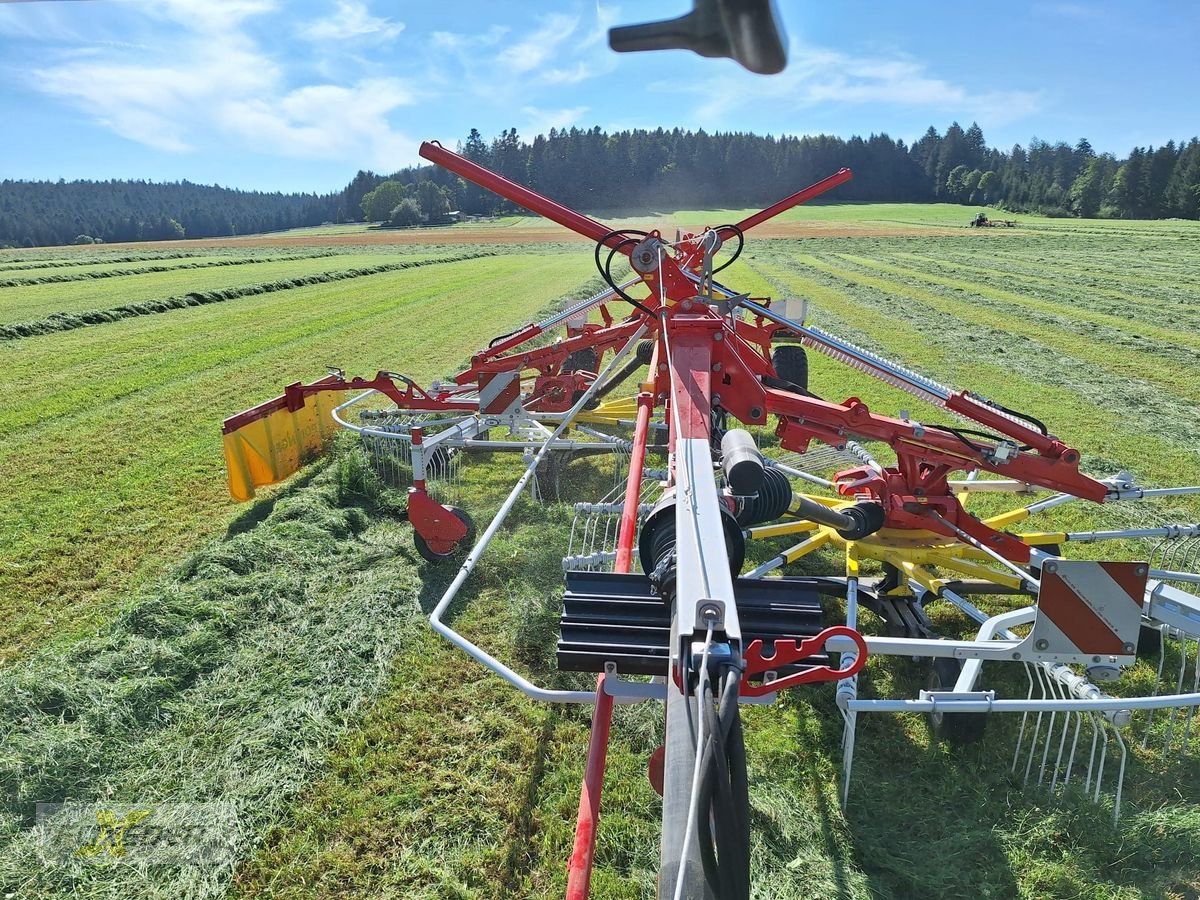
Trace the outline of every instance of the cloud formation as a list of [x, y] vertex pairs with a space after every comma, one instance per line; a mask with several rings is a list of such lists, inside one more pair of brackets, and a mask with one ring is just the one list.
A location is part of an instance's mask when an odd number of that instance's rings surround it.
[[[303, 159], [344, 160], [389, 169], [413, 161], [415, 142], [390, 126], [389, 113], [414, 102], [416, 94], [401, 78], [365, 77], [346, 83], [292, 84], [287, 66], [262, 50], [246, 28], [252, 20], [278, 9], [275, 0], [209, 0], [204, 4], [181, 0], [163, 0], [145, 10], [148, 19], [174, 25], [132, 62], [120, 50], [97, 48], [85, 56], [64, 53], [59, 64], [34, 69], [31, 79], [39, 90], [72, 103], [121, 136], [163, 152], [182, 153], [233, 140], [252, 152]], [[305, 25], [307, 39], [335, 42], [366, 36], [382, 41], [398, 36], [404, 25], [372, 16], [362, 2], [339, 0], [337, 15]]]
[[298, 29], [298, 33], [306, 39], [314, 42], [351, 40], [365, 38], [377, 42], [387, 42], [397, 37], [406, 28], [403, 23], [371, 15], [365, 3], [354, 0], [336, 0], [336, 11], [326, 17], [309, 22]]
[[749, 105], [769, 105], [782, 110], [813, 108], [821, 105], [880, 104], [963, 115], [1001, 125], [1030, 115], [1042, 107], [1042, 94], [1028, 91], [993, 91], [974, 93], [962, 86], [929, 74], [927, 65], [906, 57], [859, 55], [792, 42], [788, 68], [779, 76], [754, 81], [752, 90], [748, 88], [748, 75], [738, 72], [727, 78], [690, 86], [662, 82], [654, 86], [659, 91], [689, 91], [705, 95], [695, 111], [702, 123], [718, 120], [732, 110]]

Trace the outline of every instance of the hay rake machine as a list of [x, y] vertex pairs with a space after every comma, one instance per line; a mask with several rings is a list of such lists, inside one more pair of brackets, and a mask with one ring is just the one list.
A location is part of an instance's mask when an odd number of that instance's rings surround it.
[[[411, 475], [408, 514], [421, 555], [462, 564], [429, 618], [436, 632], [534, 699], [595, 705], [567, 896], [588, 896], [613, 702], [665, 702], [665, 742], [650, 761], [651, 779], [663, 795], [660, 897], [749, 897], [749, 800], [739, 704], [770, 701], [783, 689], [832, 680], [844, 722], [844, 796], [848, 796], [858, 716], [874, 712], [925, 712], [939, 738], [958, 744], [975, 740], [996, 713], [1021, 716], [1012, 766], [1017, 778], [1054, 793], [1077, 788], [1119, 810], [1132, 721], [1178, 752], [1188, 749], [1200, 692], [1200, 577], [1190, 571], [1200, 551], [1200, 526], [1171, 522], [1163, 500], [1200, 492], [1200, 487], [1145, 489], [1124, 473], [1100, 479], [1080, 472], [1080, 455], [1035, 418], [969, 392], [952, 389], [805, 322], [801, 302], [754, 299], [717, 281], [756, 225], [851, 178], [845, 169], [739, 222], [667, 239], [658, 232], [610, 228], [429, 142], [421, 156], [593, 241], [595, 262], [608, 288], [548, 319], [496, 338], [450, 381], [426, 387], [387, 371], [368, 379], [334, 373], [225, 422], [231, 492], [241, 499], [297, 469], [340, 425], [358, 431], [374, 457]], [[595, 691], [542, 688], [458, 633], [442, 618], [524, 490], [553, 462], [581, 454], [616, 454], [617, 483], [607, 496], [577, 506], [568, 550], [557, 656], [560, 670], [597, 673]], [[946, 425], [881, 415], [857, 397], [834, 403], [809, 390], [806, 349], [822, 352], [938, 407]], [[473, 452], [521, 452], [526, 468], [480, 536], [464, 511], [443, 501], [462, 459]], [[1018, 533], [1012, 528], [1034, 516], [1078, 500], [1148, 510], [1111, 531]], [[859, 697], [858, 675], [870, 655], [921, 658], [929, 668], [927, 688], [908, 698]], [[1111, 697], [1140, 642], [1180, 662], [1174, 689], [1138, 697]], [[936, 633], [926, 608], [948, 603], [977, 623], [974, 637], [951, 640]], [[1009, 699], [984, 686], [982, 665], [1023, 673], [1029, 689]], [[1063, 558], [1062, 544], [1119, 541], [1119, 561]], [[791, 544], [743, 575], [748, 540]], [[994, 504], [1003, 491], [1018, 495], [1019, 507], [977, 516], [966, 508]], [[612, 396], [641, 373], [633, 398]], [[623, 282], [612, 271], [620, 256], [632, 270]], [[834, 561], [824, 574], [811, 574], [817, 560]], [[666, 460], [661, 469], [647, 468], [648, 453]]]

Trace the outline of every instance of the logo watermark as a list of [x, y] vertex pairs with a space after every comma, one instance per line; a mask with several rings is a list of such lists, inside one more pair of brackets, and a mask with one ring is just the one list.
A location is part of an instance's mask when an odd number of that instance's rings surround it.
[[37, 803], [36, 813], [39, 854], [45, 865], [75, 866], [88, 864], [127, 865], [140, 867], [231, 866], [235, 860], [239, 832], [235, 804], [223, 802], [119, 804], [96, 802]]

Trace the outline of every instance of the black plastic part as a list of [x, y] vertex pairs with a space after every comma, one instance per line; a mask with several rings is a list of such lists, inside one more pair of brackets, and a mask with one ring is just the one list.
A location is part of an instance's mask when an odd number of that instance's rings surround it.
[[456, 557], [465, 547], [473, 544], [476, 532], [474, 522], [466, 512], [456, 507], [449, 507], [450, 511], [467, 527], [467, 534], [449, 551], [445, 553], [440, 553], [432, 549], [414, 528], [413, 539], [416, 551], [427, 561], [437, 563]]
[[863, 502], [841, 510], [843, 514], [855, 520], [855, 527], [839, 530], [838, 534], [846, 540], [860, 540], [878, 531], [883, 527], [885, 515], [882, 505], [874, 502]]
[[[675, 501], [669, 501], [651, 512], [640, 530], [638, 550], [642, 572], [654, 572], [660, 568], [660, 563], [675, 551]], [[745, 539], [741, 528], [732, 514], [722, 508], [722, 523], [731, 573], [736, 576], [743, 568], [745, 554]], [[673, 592], [663, 590], [661, 600], [670, 601], [673, 597]], [[674, 565], [671, 561], [669, 577], [672, 583]], [[660, 586], [667, 584], [665, 579]]]
[[763, 473], [763, 480], [756, 496], [741, 498], [736, 519], [739, 525], [746, 527], [776, 520], [783, 516], [790, 507], [793, 495], [791, 483], [785, 474], [778, 469], [766, 468]]
[[778, 377], [784, 381], [799, 387], [802, 391], [807, 392], [809, 379], [807, 354], [802, 346], [794, 344], [784, 344], [775, 348], [772, 353], [772, 364]]
[[748, 496], [757, 494], [763, 483], [764, 469], [763, 460], [752, 435], [744, 429], [733, 429], [726, 432], [721, 440], [721, 463], [727, 485], [734, 496]]
[[920, 600], [908, 594], [893, 596], [886, 594], [896, 585], [888, 586], [889, 579], [886, 575], [880, 582], [876, 584], [872, 593], [859, 591], [860, 602], [884, 621], [886, 635], [910, 638], [933, 639], [939, 638], [924, 611], [924, 604], [933, 595], [926, 593]]
[[786, 67], [787, 57], [783, 32], [777, 22], [771, 0], [695, 0], [693, 11], [676, 19], [610, 29], [609, 46], [616, 52], [687, 49], [705, 57], [734, 59], [750, 71], [760, 74], [776, 74]]
[[642, 365], [649, 365], [652, 360], [652, 358], [656, 343], [654, 340], [647, 339], [639, 342], [635, 350], [635, 357], [638, 363]]
[[[568, 571], [557, 652], [559, 669], [567, 671], [602, 672], [606, 662], [613, 662], [622, 674], [666, 675], [669, 657], [671, 611], [658, 596], [646, 575]], [[802, 639], [819, 633], [823, 626], [820, 596], [827, 592], [819, 579], [781, 578], [777, 579], [735, 579], [734, 590], [743, 643], [759, 638], [768, 644], [778, 639]], [[781, 667], [780, 674], [830, 662], [824, 653], [791, 667]]]
[[[978, 741], [982, 736], [986, 728], [988, 717], [987, 712], [946, 713], [930, 712], [929, 717], [931, 730], [935, 738], [956, 746], [964, 746]], [[932, 659], [932, 664], [926, 687], [934, 691], [945, 691], [952, 690], [962, 669], [962, 661], [954, 658], [940, 657]]]

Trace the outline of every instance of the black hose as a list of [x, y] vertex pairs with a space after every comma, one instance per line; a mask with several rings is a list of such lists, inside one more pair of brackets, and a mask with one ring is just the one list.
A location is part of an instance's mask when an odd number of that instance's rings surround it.
[[716, 232], [727, 231], [732, 231], [738, 240], [738, 246], [729, 259], [719, 266], [712, 269], [712, 276], [727, 268], [740, 257], [745, 245], [745, 239], [742, 230], [735, 225], [731, 224], [727, 224], [711, 229]]
[[744, 743], [738, 704], [738, 692], [741, 674], [740, 667], [726, 666], [723, 674], [720, 701], [716, 707], [707, 699], [705, 687], [701, 691], [701, 704], [707, 735], [701, 758], [701, 781], [697, 798], [699, 814], [699, 848], [706, 881], [716, 896], [733, 900], [748, 900], [750, 890], [749, 867], [749, 805]]
[[1040, 420], [1031, 415], [1014, 410], [992, 400], [984, 400], [985, 404], [1009, 415], [1014, 416], [1031, 424], [1044, 436], [1049, 436], [1048, 427]]
[[627, 237], [613, 245], [605, 262], [601, 263], [600, 255], [603, 247], [607, 246], [607, 242], [613, 238], [625, 235], [638, 235], [641, 239], [649, 236], [648, 232], [632, 229], [620, 229], [611, 231], [602, 237], [596, 244], [594, 251], [594, 259], [597, 270], [610, 289], [624, 300], [648, 315], [654, 316], [654, 312], [624, 291], [616, 282], [611, 273], [611, 263], [614, 256], [619, 249], [629, 243], [637, 244], [639, 239]]

